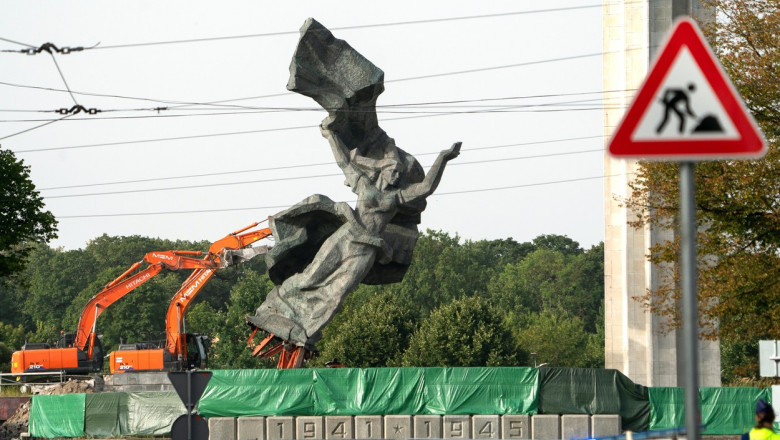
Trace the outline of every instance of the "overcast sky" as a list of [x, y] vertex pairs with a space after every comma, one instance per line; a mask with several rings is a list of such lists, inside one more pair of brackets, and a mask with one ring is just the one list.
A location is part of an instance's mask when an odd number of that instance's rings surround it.
[[[575, 0], [463, 2], [459, 1], [319, 1], [283, 2], [77, 1], [59, 2], [4, 1], [0, 18], [0, 50], [19, 51], [49, 42], [59, 47], [95, 47], [67, 54], [2, 52], [0, 56], [0, 143], [31, 167], [32, 179], [59, 222], [59, 238], [50, 244], [68, 249], [82, 248], [98, 235], [137, 235], [172, 239], [213, 240], [284, 209], [317, 192], [342, 202], [355, 200], [317, 127], [326, 114], [312, 99], [286, 91], [290, 63], [304, 19], [313, 17], [385, 71], [385, 90], [378, 102], [380, 126], [427, 169], [438, 151], [462, 140], [463, 154], [448, 167], [436, 194], [429, 198], [420, 228], [446, 231], [468, 240], [511, 238], [523, 242], [542, 234], [565, 234], [587, 248], [603, 240], [603, 160], [602, 97], [601, 62], [602, 42], [600, 0]], [[53, 112], [78, 105], [102, 111], [94, 115], [77, 114], [43, 126], [66, 115]]]

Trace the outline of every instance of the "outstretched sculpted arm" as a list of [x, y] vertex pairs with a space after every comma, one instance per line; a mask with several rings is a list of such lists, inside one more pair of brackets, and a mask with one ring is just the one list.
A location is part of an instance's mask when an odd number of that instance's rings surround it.
[[459, 154], [461, 146], [461, 142], [456, 142], [447, 150], [441, 152], [432, 166], [429, 170], [422, 182], [411, 185], [400, 191], [400, 195], [405, 202], [412, 202], [426, 198], [434, 192], [440, 182], [446, 163], [450, 160], [456, 158]]

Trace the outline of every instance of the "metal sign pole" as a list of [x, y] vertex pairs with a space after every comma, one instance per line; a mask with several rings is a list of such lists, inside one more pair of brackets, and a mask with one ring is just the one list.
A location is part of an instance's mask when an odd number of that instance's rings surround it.
[[187, 377], [187, 400], [186, 404], [187, 408], [187, 440], [192, 440], [192, 411], [193, 407], [192, 396], [192, 373], [191, 369], [186, 371]]
[[697, 231], [695, 205], [695, 180], [694, 171], [695, 167], [693, 162], [681, 162], [679, 169], [681, 250], [680, 254], [683, 322], [683, 333], [685, 357], [684, 359], [686, 436], [688, 440], [700, 440], [699, 426], [700, 422], [698, 399], [699, 367], [697, 271], [696, 244], [696, 237]]

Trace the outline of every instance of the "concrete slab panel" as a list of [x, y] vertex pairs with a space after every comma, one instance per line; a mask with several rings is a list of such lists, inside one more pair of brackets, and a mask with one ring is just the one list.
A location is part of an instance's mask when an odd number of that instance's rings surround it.
[[300, 416], [295, 418], [295, 438], [299, 440], [310, 439], [324, 439], [324, 420], [322, 416]]
[[355, 439], [354, 433], [353, 416], [327, 416], [325, 419], [325, 439]]
[[355, 432], [355, 438], [360, 439], [382, 439], [383, 438], [382, 416], [354, 416]]
[[265, 417], [261, 417], [239, 417], [237, 420], [237, 440], [265, 440]]
[[266, 417], [266, 440], [295, 440], [294, 423], [294, 419], [290, 416], [276, 416], [274, 417]]
[[501, 415], [501, 439], [531, 439], [531, 417], [528, 415]]
[[209, 439], [231, 440], [236, 440], [237, 428], [236, 418], [232, 417], [213, 417], [208, 419]]
[[496, 439], [500, 438], [500, 420], [498, 415], [476, 415], [472, 417], [472, 432], [471, 439]]
[[622, 430], [621, 419], [619, 415], [603, 414], [605, 415], [595, 415], [591, 416], [592, 437], [600, 437], [621, 435]]
[[531, 418], [531, 429], [532, 439], [539, 440], [557, 440], [561, 439], [560, 422], [560, 417], [557, 415], [548, 415], [533, 415]]
[[433, 438], [438, 439], [442, 438], [442, 421], [441, 416], [435, 415], [416, 415], [418, 416], [413, 416], [414, 438], [419, 439], [426, 439]]
[[408, 415], [386, 415], [384, 418], [384, 439], [403, 440], [413, 438], [412, 421], [412, 416]]
[[461, 439], [471, 438], [471, 418], [467, 415], [445, 415], [443, 418], [443, 438], [448, 439], [448, 438]]
[[561, 434], [563, 439], [577, 439], [588, 438], [590, 435], [590, 415], [584, 414], [578, 414], [574, 415], [563, 415], [561, 418]]

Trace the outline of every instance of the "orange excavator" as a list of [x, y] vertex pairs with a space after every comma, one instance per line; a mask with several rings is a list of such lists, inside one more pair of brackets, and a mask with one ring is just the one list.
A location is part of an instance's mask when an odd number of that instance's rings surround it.
[[141, 344], [121, 344], [118, 350], [110, 354], [110, 371], [114, 373], [147, 371], [178, 371], [206, 367], [206, 343], [208, 336], [186, 333], [184, 317], [189, 306], [217, 270], [250, 259], [267, 251], [265, 246], [248, 248], [254, 243], [271, 235], [271, 229], [265, 228], [249, 231], [260, 224], [256, 222], [230, 234], [212, 244], [203, 260], [205, 267], [196, 269], [187, 279], [173, 297], [167, 310], [165, 323], [166, 341], [164, 346], [149, 348]]
[[[91, 298], [81, 313], [76, 332], [72, 334], [64, 334], [55, 348], [45, 343], [25, 343], [21, 350], [12, 354], [12, 373], [23, 373], [63, 371], [67, 374], [82, 374], [101, 371], [103, 364], [103, 350], [96, 331], [97, 319], [105, 309], [164, 270], [193, 269], [205, 270], [215, 266], [213, 261], [195, 258], [205, 253], [200, 251], [169, 251], [147, 253], [142, 260], [135, 263], [126, 271], [108, 284], [98, 293]], [[135, 272], [144, 262], [149, 264], [145, 269]]]

